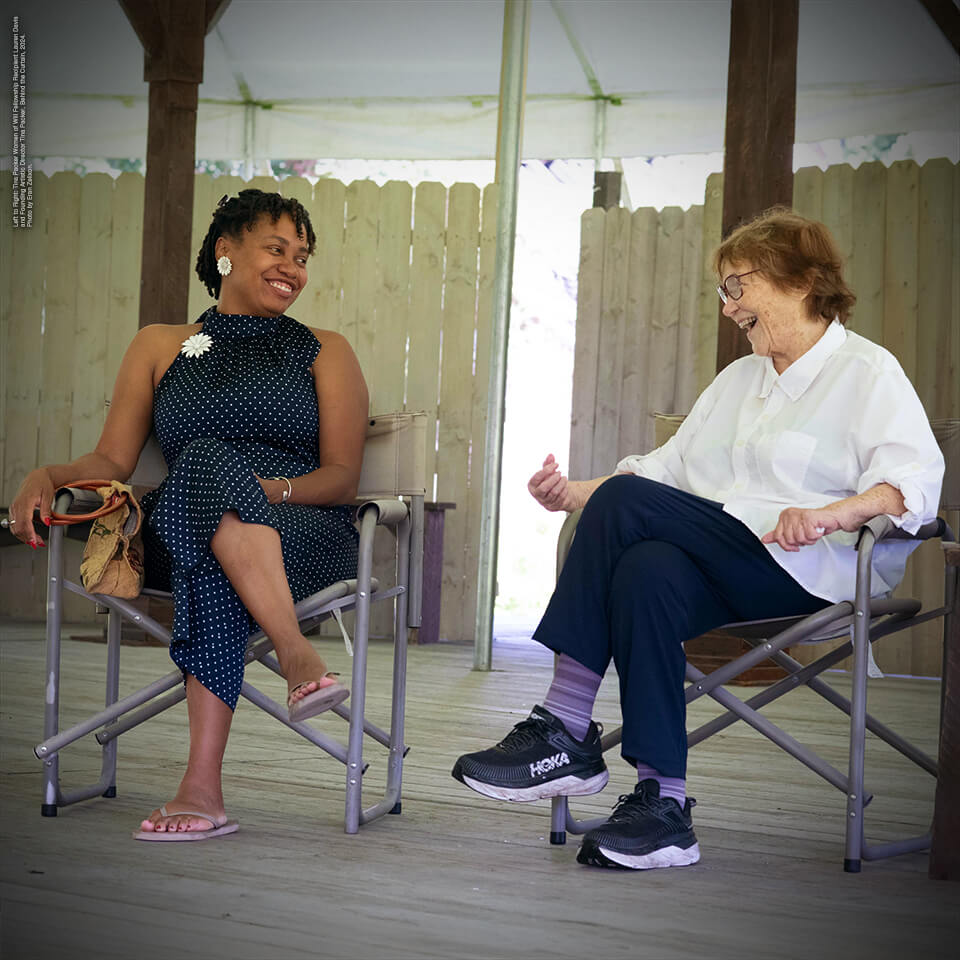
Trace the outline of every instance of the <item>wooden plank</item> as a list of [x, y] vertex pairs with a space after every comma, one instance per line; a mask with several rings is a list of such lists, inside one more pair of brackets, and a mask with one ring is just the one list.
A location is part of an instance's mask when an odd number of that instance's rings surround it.
[[[920, 213], [919, 206], [919, 169], [913, 161], [899, 161], [887, 170], [886, 230], [884, 282], [883, 345], [897, 357], [910, 380], [916, 384], [918, 287], [919, 271], [918, 254]], [[912, 666], [912, 645], [910, 636], [899, 636], [879, 645], [877, 661], [882, 670], [898, 674], [910, 674]], [[915, 596], [917, 591], [917, 565], [911, 564], [908, 574], [895, 593], [901, 596]]]
[[[916, 372], [914, 383], [930, 419], [958, 416], [958, 411], [950, 408], [950, 391], [945, 388], [955, 370], [951, 369], [951, 342], [958, 334], [950, 329], [953, 262], [958, 254], [953, 248], [954, 165], [944, 159], [928, 161], [920, 170], [917, 270], [918, 299], [916, 333]], [[913, 595], [922, 600], [925, 608], [943, 603], [943, 552], [939, 543], [922, 544], [910, 558], [910, 567]], [[940, 675], [943, 656], [942, 622], [936, 621], [912, 629], [911, 674], [921, 676]]]
[[[11, 217], [1, 217], [0, 222], [0, 371], [5, 385], [8, 381], [9, 375], [8, 368], [20, 362], [18, 358], [11, 357], [9, 348], [10, 332], [10, 325], [12, 317], [12, 250], [14, 229]], [[0, 505], [6, 506], [10, 502], [6, 499], [3, 481], [6, 473], [5, 467], [7, 432], [7, 401], [5, 388], [0, 386]], [[5, 210], [9, 210], [12, 196], [12, 170], [0, 171], [0, 202]]]
[[909, 378], [915, 382], [916, 370], [916, 333], [918, 298], [919, 169], [913, 161], [898, 161], [887, 170], [887, 194], [883, 330], [883, 345], [897, 357]]
[[729, 322], [720, 312], [720, 303], [717, 292], [718, 280], [712, 263], [713, 255], [721, 240], [722, 199], [723, 195], [723, 173], [713, 173], [708, 176], [705, 189], [702, 235], [702, 271], [699, 310], [697, 354], [697, 393], [702, 392], [716, 376], [717, 339], [719, 328], [724, 321]]
[[[49, 181], [37, 172], [34, 176], [34, 215], [32, 227], [13, 230], [9, 217], [4, 217], [4, 232], [11, 245], [9, 264], [11, 283], [8, 300], [10, 320], [6, 333], [6, 348], [0, 362], [4, 364], [5, 432], [3, 487], [1, 505], [8, 506], [26, 474], [37, 466], [39, 401], [42, 378], [42, 337], [44, 280], [47, 241], [46, 220], [49, 210], [48, 193]], [[0, 600], [4, 616], [35, 618], [42, 615], [42, 603], [36, 581], [44, 567], [46, 556], [39, 557], [29, 548], [10, 547], [0, 551]]]
[[42, 369], [38, 457], [40, 463], [61, 463], [70, 459], [70, 433], [74, 367], [76, 298], [78, 275], [77, 252], [80, 233], [80, 177], [72, 173], [57, 173], [50, 179], [47, 262], [57, 267], [47, 271], [44, 306], [44, 333], [42, 347]]
[[210, 295], [196, 273], [196, 263], [200, 250], [211, 224], [217, 204], [224, 191], [218, 180], [207, 174], [196, 174], [194, 181], [193, 208], [190, 248], [191, 254], [187, 313], [184, 318], [184, 323], [194, 323], [214, 302]]
[[949, 352], [951, 359], [948, 378], [944, 392], [950, 396], [950, 408], [953, 412], [951, 416], [960, 416], [960, 164], [954, 166], [953, 206], [953, 245], [951, 310], [949, 325], [951, 339]]
[[821, 193], [822, 197], [821, 219], [829, 228], [837, 244], [845, 265], [845, 278], [850, 285], [848, 265], [853, 250], [854, 236], [853, 200], [854, 196], [854, 169], [845, 163], [831, 166], [823, 173]]
[[343, 301], [341, 320], [341, 331], [354, 348], [371, 394], [376, 392], [376, 369], [374, 365], [375, 315], [375, 292], [378, 286], [377, 237], [379, 214], [379, 189], [373, 181], [359, 180], [350, 184], [346, 191], [346, 223], [342, 261]]
[[110, 294], [107, 306], [107, 346], [105, 380], [107, 396], [112, 395], [112, 388], [125, 352], [138, 329], [140, 287], [139, 270], [141, 259], [141, 238], [143, 221], [144, 181], [140, 175], [126, 172], [118, 177], [113, 187], [112, 226], [110, 245]]
[[76, 249], [77, 277], [73, 392], [70, 459], [74, 459], [95, 449], [104, 421], [104, 402], [112, 387], [106, 380], [108, 326], [107, 322], [110, 293], [113, 181], [108, 174], [88, 174], [81, 180], [80, 221], [83, 239]]
[[822, 220], [822, 197], [823, 173], [819, 167], [807, 167], [798, 170], [794, 173], [793, 188], [793, 208], [799, 213], [805, 217], [816, 220]]
[[591, 475], [595, 477], [611, 473], [620, 457], [619, 434], [623, 378], [624, 335], [630, 256], [631, 217], [629, 211], [623, 208], [613, 208], [606, 212], [604, 239], [602, 301], [598, 347], [596, 399]]
[[684, 213], [680, 304], [679, 309], [676, 380], [673, 404], [673, 413], [688, 414], [699, 394], [697, 379], [697, 352], [698, 346], [697, 327], [699, 316], [699, 301], [703, 264], [703, 206], [692, 206]]
[[406, 182], [390, 181], [382, 187], [378, 247], [379, 283], [376, 293], [375, 391], [371, 391], [371, 412], [378, 413], [401, 411], [404, 405], [412, 226], [412, 186]]
[[415, 192], [413, 246], [410, 281], [409, 338], [407, 388], [407, 410], [427, 412], [427, 449], [426, 458], [427, 498], [435, 499], [437, 409], [439, 392], [441, 312], [443, 289], [443, 270], [446, 211], [446, 191], [441, 183], [425, 182], [417, 185]]
[[948, 385], [952, 383], [957, 372], [953, 365], [952, 341], [956, 340], [957, 332], [952, 323], [953, 275], [960, 250], [954, 249], [954, 183], [956, 166], [945, 159], [929, 160], [920, 171], [918, 246], [917, 263], [918, 311], [915, 385], [929, 417], [933, 419], [957, 416]]
[[[377, 252], [379, 280], [375, 294], [375, 348], [372, 360], [374, 367], [371, 377], [370, 411], [379, 414], [402, 410], [404, 401], [412, 213], [412, 187], [405, 182], [393, 181], [382, 186], [380, 193], [380, 217]], [[392, 571], [395, 564], [395, 542], [391, 536], [377, 537], [374, 559], [377, 570]], [[391, 636], [393, 618], [391, 605], [379, 604], [371, 612], [371, 629], [374, 635]]]
[[468, 485], [465, 504], [456, 506], [465, 513], [466, 541], [464, 553], [464, 573], [465, 583], [461, 619], [461, 634], [472, 642], [474, 636], [478, 598], [479, 551], [486, 441], [487, 408], [489, 381], [490, 338], [493, 319], [493, 287], [495, 268], [497, 212], [499, 189], [495, 183], [484, 187], [481, 203], [477, 288], [477, 308], [470, 434], [470, 451]]
[[858, 297], [850, 325], [852, 329], [876, 343], [883, 344], [884, 281], [886, 234], [886, 169], [878, 162], [860, 165], [854, 172], [853, 206], [854, 214], [853, 243], [849, 265], [849, 282]]
[[[469, 480], [470, 439], [473, 399], [474, 336], [476, 317], [480, 191], [474, 184], [458, 183], [449, 190], [444, 285], [442, 357], [439, 411], [439, 442], [437, 458], [437, 500], [464, 504]], [[467, 585], [465, 576], [468, 518], [465, 510], [448, 511], [445, 521], [440, 636], [450, 641], [465, 642], [473, 638], [473, 625], [463, 623], [464, 596], [475, 584]]]
[[[654, 446], [653, 421], [646, 408], [648, 375], [651, 359], [649, 345], [652, 316], [654, 283], [657, 267], [657, 241], [658, 219], [657, 211], [651, 208], [641, 208], [632, 213], [629, 253], [627, 300], [624, 330], [622, 388], [622, 403], [617, 454], [618, 459], [633, 453], [646, 453]], [[612, 472], [616, 462], [605, 472]]]
[[298, 315], [310, 318], [309, 323], [323, 329], [342, 331], [342, 263], [344, 239], [345, 198], [346, 186], [338, 180], [323, 178], [314, 185], [313, 204], [309, 209], [317, 238], [316, 252], [310, 261], [310, 284], [297, 303]]
[[647, 413], [673, 413], [677, 357], [677, 346], [683, 261], [683, 212], [679, 207], [671, 206], [660, 211], [657, 239], [656, 269], [650, 340], [651, 361], [647, 387]]
[[569, 478], [577, 480], [591, 479], [592, 474], [600, 333], [603, 287], [604, 234], [606, 214], [604, 210], [597, 208], [585, 211], [581, 216], [581, 240], [578, 273], [577, 316], [576, 320], [569, 462]]

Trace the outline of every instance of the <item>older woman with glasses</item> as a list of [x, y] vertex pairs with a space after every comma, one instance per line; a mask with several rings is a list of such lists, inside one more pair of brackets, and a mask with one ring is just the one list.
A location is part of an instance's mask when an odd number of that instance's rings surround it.
[[[622, 459], [612, 476], [577, 482], [566, 479], [551, 455], [529, 481], [529, 491], [548, 511], [584, 509], [566, 564], [534, 637], [560, 655], [547, 697], [495, 747], [459, 758], [452, 775], [485, 796], [516, 801], [597, 793], [609, 780], [591, 707], [611, 658], [619, 675], [624, 759], [637, 768], [638, 785], [631, 795], [621, 798], [606, 824], [586, 834], [576, 859], [585, 864], [642, 869], [695, 863], [700, 857], [686, 792], [685, 641], [727, 622], [809, 613], [854, 595], [856, 532], [865, 521], [883, 513], [910, 533], [936, 514], [944, 463], [920, 401], [896, 359], [889, 352], [844, 327], [856, 298], [843, 280], [839, 253], [825, 226], [777, 207], [735, 230], [713, 255], [724, 313], [744, 331], [753, 353], [727, 366], [701, 395], [673, 438], [656, 451]], [[899, 540], [874, 551], [874, 586], [879, 593], [895, 588], [914, 544]]]

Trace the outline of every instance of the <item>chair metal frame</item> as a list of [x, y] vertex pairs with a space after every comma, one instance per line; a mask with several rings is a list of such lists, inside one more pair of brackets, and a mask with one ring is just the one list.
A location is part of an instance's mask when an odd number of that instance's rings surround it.
[[[686, 666], [686, 703], [708, 695], [726, 709], [724, 713], [687, 734], [690, 748], [741, 719], [846, 795], [844, 871], [860, 873], [862, 860], [875, 860], [929, 848], [931, 833], [883, 844], [870, 844], [865, 840], [864, 809], [873, 797], [865, 788], [864, 757], [866, 734], [868, 730], [936, 779], [938, 762], [866, 712], [869, 650], [878, 639], [940, 617], [944, 618], [944, 645], [950, 635], [952, 617], [960, 615], [960, 566], [945, 564], [944, 605], [922, 613], [920, 601], [908, 598], [870, 598], [872, 553], [876, 542], [895, 539], [924, 540], [939, 538], [944, 548], [956, 545], [956, 536], [941, 517], [927, 523], [915, 535], [904, 534], [884, 515], [871, 520], [859, 530], [855, 599], [833, 604], [809, 616], [726, 624], [718, 630], [747, 641], [750, 651], [706, 675], [688, 662]], [[761, 707], [804, 685], [849, 716], [850, 727], [848, 768], [845, 774], [758, 712]], [[724, 684], [769, 658], [788, 672], [786, 676], [745, 701], [728, 690]], [[565, 844], [567, 833], [582, 834], [604, 823], [605, 818], [579, 820], [571, 814], [567, 796], [552, 798], [550, 844]], [[818, 677], [822, 673], [853, 653], [852, 692], [848, 699]], [[850, 639], [805, 667], [786, 652], [786, 647], [837, 639], [846, 636]], [[579, 519], [579, 511], [568, 516], [558, 537], [557, 576], [565, 560]], [[607, 751], [621, 742], [621, 727], [602, 736], [602, 750]], [[957, 421], [944, 421], [944, 438], [956, 446], [958, 433]], [[941, 507], [954, 510], [953, 497], [946, 497], [946, 479]], [[955, 455], [945, 450], [948, 471], [957, 469]]]
[[[403, 760], [409, 748], [404, 743], [407, 629], [419, 627], [421, 609], [426, 416], [421, 413], [402, 413], [370, 418], [356, 515], [359, 526], [358, 577], [333, 584], [294, 605], [303, 632], [346, 610], [355, 610], [351, 699], [330, 710], [349, 724], [346, 745], [307, 722], [290, 722], [286, 708], [244, 680], [240, 695], [346, 766], [345, 833], [358, 833], [359, 827], [387, 813], [400, 814]], [[168, 646], [171, 632], [128, 600], [88, 593], [81, 585], [65, 578], [63, 542], [66, 529], [83, 535], [84, 527], [51, 527], [48, 539], [48, 562], [44, 739], [33, 751], [43, 764], [42, 816], [56, 816], [59, 808], [98, 796], [116, 797], [117, 737], [185, 699], [182, 672], [177, 669], [127, 696], [119, 697], [119, 661], [122, 622], [127, 621]], [[64, 588], [85, 598], [108, 614], [105, 709], [64, 731], [59, 730], [62, 601]], [[365, 717], [366, 681], [370, 610], [373, 603], [394, 601], [393, 638], [394, 653], [389, 731], [381, 728]], [[101, 748], [101, 772], [98, 782], [68, 790], [61, 787], [58, 756], [66, 746], [93, 732]], [[365, 735], [388, 749], [387, 781], [382, 799], [364, 808], [361, 785], [367, 766], [363, 753]], [[378, 526], [386, 526], [396, 537], [396, 575], [394, 584], [383, 586], [372, 575], [374, 536]], [[155, 486], [167, 471], [151, 439], [130, 482]], [[261, 632], [250, 635], [244, 662], [257, 661], [282, 676], [270, 640]], [[55, 511], [85, 510], [77, 491], [59, 491]], [[146, 589], [143, 595], [169, 600], [172, 594]]]

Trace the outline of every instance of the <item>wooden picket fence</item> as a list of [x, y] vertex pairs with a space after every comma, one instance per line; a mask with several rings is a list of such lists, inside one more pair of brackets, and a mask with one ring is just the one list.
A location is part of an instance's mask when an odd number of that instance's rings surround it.
[[[580, 479], [608, 474], [623, 455], [654, 449], [654, 413], [685, 414], [715, 374], [719, 305], [710, 254], [720, 241], [722, 174], [709, 177], [703, 206], [654, 210], [592, 209], [583, 213], [570, 452], [570, 476]], [[832, 231], [846, 261], [846, 275], [858, 299], [849, 327], [894, 352], [916, 387], [930, 419], [960, 417], [960, 172], [948, 160], [932, 160], [921, 166], [907, 160], [885, 167], [878, 163], [799, 170], [794, 178], [794, 208], [825, 223]], [[878, 646], [878, 664], [890, 673], [926, 676], [939, 674], [942, 649], [938, 623], [916, 628], [912, 639], [891, 639]], [[925, 544], [912, 557], [902, 591], [935, 603], [942, 594], [942, 557], [937, 544]]]
[[[196, 177], [192, 248], [198, 250], [219, 197], [250, 186], [295, 197], [310, 211], [318, 246], [309, 266], [311, 282], [295, 305], [294, 315], [308, 325], [341, 331], [356, 351], [370, 390], [370, 413], [420, 409], [428, 413], [428, 498], [457, 503], [446, 516], [441, 637], [472, 641], [475, 619], [481, 482], [484, 451], [491, 291], [495, 241], [496, 188], [458, 185], [356, 182], [256, 179]], [[59, 174], [34, 178], [34, 221], [31, 229], [2, 229], [1, 320], [3, 432], [0, 436], [0, 504], [8, 504], [24, 473], [39, 463], [62, 462], [94, 448], [122, 354], [137, 330], [144, 182], [141, 175]], [[40, 620], [44, 601], [43, 557], [24, 550], [0, 550], [4, 616]], [[212, 302], [196, 276], [191, 273], [189, 316], [175, 320], [195, 320]], [[71, 602], [67, 616], [83, 617], [86, 608]], [[10, 173], [0, 179], [9, 210]], [[373, 630], [385, 633], [387, 624], [376, 622]]]

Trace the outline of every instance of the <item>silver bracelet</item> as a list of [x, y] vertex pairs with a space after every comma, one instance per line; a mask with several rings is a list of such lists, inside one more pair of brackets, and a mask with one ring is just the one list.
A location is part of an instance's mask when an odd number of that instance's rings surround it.
[[273, 476], [266, 479], [275, 480], [279, 480], [286, 483], [287, 488], [283, 493], [281, 503], [286, 503], [292, 494], [292, 484], [290, 478], [283, 476]]

